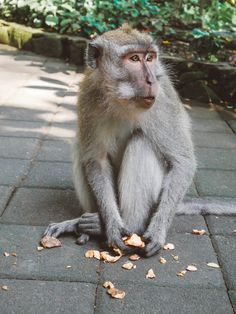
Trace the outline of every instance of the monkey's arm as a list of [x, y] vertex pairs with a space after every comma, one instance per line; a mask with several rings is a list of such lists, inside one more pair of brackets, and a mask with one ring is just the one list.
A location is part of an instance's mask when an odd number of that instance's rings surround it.
[[185, 194], [191, 183], [194, 174], [195, 168], [195, 162], [194, 157], [190, 155], [191, 156], [179, 156], [179, 158], [171, 161], [171, 168], [169, 172], [166, 176], [163, 183], [163, 188], [159, 205], [156, 212], [153, 216], [144, 236], [148, 243], [145, 248], [146, 254], [148, 256], [155, 254], [165, 243], [168, 230], [171, 225], [177, 209], [178, 205], [182, 200]]
[[105, 158], [101, 160], [91, 160], [85, 164], [85, 173], [89, 184], [91, 188], [96, 199], [101, 217], [104, 224], [107, 238], [108, 244], [114, 247], [117, 247], [124, 251], [129, 250], [122, 240], [122, 237], [128, 234], [128, 231], [124, 228], [117, 204], [115, 192], [113, 186], [113, 176], [111, 167], [108, 160]]
[[168, 171], [163, 180], [162, 189], [159, 204], [144, 235], [148, 243], [145, 248], [147, 256], [150, 256], [156, 253], [165, 243], [168, 230], [173, 220], [176, 211], [186, 192], [191, 184], [196, 168], [196, 164], [193, 145], [189, 129], [189, 122], [188, 117], [182, 107], [177, 112], [177, 114], [172, 110], [171, 105], [167, 103], [169, 111], [165, 111], [161, 109], [165, 116], [161, 116], [162, 120], [167, 122], [165, 124], [158, 120], [159, 129], [159, 133], [154, 131], [154, 127], [149, 131], [154, 149], [161, 151], [169, 166]]

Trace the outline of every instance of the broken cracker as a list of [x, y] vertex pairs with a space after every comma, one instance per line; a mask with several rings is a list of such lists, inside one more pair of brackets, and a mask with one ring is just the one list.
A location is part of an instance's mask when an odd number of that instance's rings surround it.
[[131, 261], [136, 261], [140, 259], [140, 256], [136, 254], [132, 254], [134, 255], [130, 255], [129, 258]]
[[188, 265], [186, 268], [187, 271], [193, 272], [197, 271], [197, 267], [193, 265]]
[[107, 289], [111, 289], [114, 288], [114, 284], [112, 282], [108, 281], [107, 281], [103, 283], [103, 287]]
[[88, 258], [93, 258], [94, 254], [94, 250], [89, 250], [85, 252], [85, 257]]
[[44, 248], [45, 247], [39, 246], [37, 248], [38, 251], [42, 251]]
[[93, 250], [93, 257], [99, 260], [101, 259], [101, 256], [99, 251], [97, 250]]
[[211, 263], [207, 263], [207, 266], [214, 268], [220, 268], [220, 266], [216, 263], [215, 263], [209, 262]]
[[61, 245], [61, 243], [57, 238], [48, 236], [44, 236], [41, 240], [40, 242], [44, 248], [49, 248], [60, 247]]
[[5, 257], [9, 257], [11, 255], [7, 252], [5, 252], [3, 253]]
[[179, 261], [179, 256], [177, 255], [172, 255], [172, 256], [175, 261]]
[[144, 248], [145, 246], [144, 240], [143, 242], [141, 238], [141, 237], [134, 233], [130, 236], [129, 237], [125, 237], [123, 238], [125, 245], [133, 246], [135, 247]]
[[127, 262], [123, 264], [122, 267], [123, 268], [127, 270], [132, 270], [130, 269], [136, 268], [135, 265], [131, 262]]
[[199, 230], [197, 229], [193, 229], [192, 232], [192, 234], [199, 235], [203, 235], [207, 232], [203, 229]]
[[154, 273], [153, 269], [149, 269], [146, 275], [147, 280], [148, 279], [152, 279], [156, 277], [155, 273]]
[[119, 290], [115, 288], [111, 288], [107, 290], [107, 293], [112, 297], [118, 299], [123, 299], [125, 296], [125, 292], [121, 290]]
[[0, 287], [2, 288], [1, 289], [5, 291], [8, 291], [9, 290], [8, 286], [4, 285]]
[[181, 270], [183, 271], [179, 271], [177, 274], [177, 276], [181, 277], [185, 277], [183, 276], [185, 275], [187, 271], [185, 270]]
[[102, 251], [100, 254], [101, 259], [105, 261], [106, 262], [110, 263], [114, 263], [118, 261], [121, 257], [121, 255], [117, 256], [113, 256], [111, 255], [107, 252], [106, 251]]
[[160, 256], [159, 261], [161, 264], [165, 264], [167, 262], [165, 258], [161, 257]]
[[168, 244], [164, 245], [163, 249], [166, 250], [174, 250], [175, 248], [174, 244], [170, 243], [166, 243]]

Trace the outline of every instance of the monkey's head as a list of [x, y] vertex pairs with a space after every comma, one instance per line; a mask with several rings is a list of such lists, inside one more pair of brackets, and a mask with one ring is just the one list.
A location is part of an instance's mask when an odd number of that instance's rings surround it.
[[149, 35], [140, 32], [127, 25], [123, 25], [119, 30], [109, 31], [98, 37], [88, 45], [87, 54], [87, 65], [93, 69], [98, 75], [102, 85], [106, 88], [107, 95], [116, 98], [120, 104], [133, 104], [137, 107], [148, 109], [153, 105], [157, 96], [158, 86], [157, 87], [158, 65], [158, 49]]

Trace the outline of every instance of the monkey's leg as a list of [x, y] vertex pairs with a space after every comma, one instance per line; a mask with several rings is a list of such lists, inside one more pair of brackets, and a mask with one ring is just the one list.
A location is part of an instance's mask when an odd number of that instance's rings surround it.
[[90, 212], [97, 210], [95, 204], [84, 175], [81, 163], [79, 151], [79, 144], [75, 142], [73, 153], [73, 169], [74, 183], [76, 192], [79, 199], [80, 206], [85, 213], [78, 218], [71, 220], [64, 221], [59, 223], [51, 223], [47, 228], [44, 233], [44, 235], [52, 236], [57, 237], [65, 233], [74, 233], [78, 235], [77, 243], [82, 244], [86, 243], [89, 239], [89, 235], [78, 226], [82, 219], [82, 228], [84, 223], [89, 224], [87, 229], [94, 235], [100, 232], [101, 234], [100, 226], [97, 225], [97, 216], [95, 216], [93, 220]]
[[150, 144], [144, 137], [137, 135], [130, 141], [123, 157], [121, 169], [119, 176], [119, 199], [122, 218], [124, 222], [124, 226], [133, 233], [143, 234], [146, 229], [150, 219], [154, 205], [157, 205], [158, 200], [161, 189], [164, 172], [163, 166], [160, 160], [153, 150]]
[[[77, 222], [77, 231], [80, 235], [77, 241], [78, 244], [82, 244], [86, 243], [89, 239], [89, 235], [99, 235], [102, 233], [101, 228], [100, 219], [98, 220], [97, 206], [94, 199], [85, 176], [80, 155], [80, 146], [78, 141], [76, 140], [73, 146], [73, 179], [76, 193], [79, 200], [80, 206], [84, 214], [80, 216]], [[93, 215], [93, 212], [96, 212], [96, 215]]]

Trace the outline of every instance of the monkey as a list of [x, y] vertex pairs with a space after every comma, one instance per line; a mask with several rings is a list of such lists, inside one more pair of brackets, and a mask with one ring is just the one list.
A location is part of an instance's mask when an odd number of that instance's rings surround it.
[[[130, 248], [124, 244], [122, 237], [134, 233], [142, 235], [145, 242], [144, 254], [148, 257], [158, 253], [165, 243], [168, 231], [176, 214], [222, 213], [225, 205], [195, 200], [184, 201], [185, 195], [192, 182], [197, 166], [191, 134], [191, 124], [190, 119], [172, 83], [167, 70], [160, 58], [160, 49], [151, 36], [132, 28], [125, 24], [121, 28], [107, 32], [97, 37], [88, 44], [86, 59], [87, 66], [78, 97], [78, 129], [73, 150], [73, 174], [75, 190], [83, 213], [79, 218], [49, 225], [44, 234], [56, 237], [67, 231], [78, 234], [77, 244], [85, 244], [91, 236], [105, 235], [109, 245], [120, 248], [123, 252], [129, 252]], [[228, 213], [236, 213], [236, 204], [229, 204], [227, 208]]]

